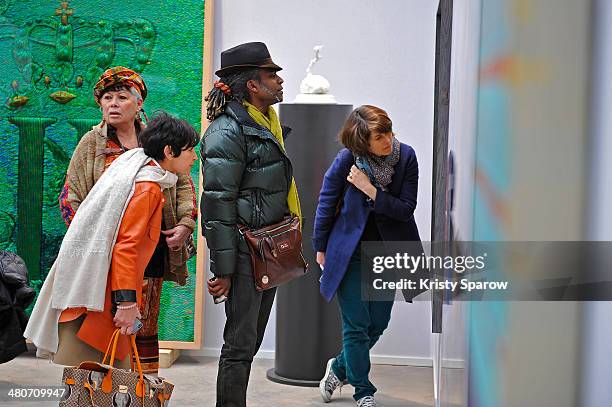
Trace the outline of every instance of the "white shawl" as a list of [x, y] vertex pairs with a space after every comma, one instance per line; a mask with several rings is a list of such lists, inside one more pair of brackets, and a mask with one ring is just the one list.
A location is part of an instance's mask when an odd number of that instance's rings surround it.
[[79, 207], [63, 240], [57, 257], [42, 287], [23, 336], [32, 341], [38, 348], [37, 357], [51, 357], [58, 349], [58, 323], [61, 312], [67, 308], [84, 307], [92, 311], [103, 311], [106, 286], [113, 248], [124, 212], [133, 194], [136, 182], [148, 181], [157, 182], [163, 190], [175, 185], [178, 176], [157, 166], [146, 165], [153, 159], [145, 155], [142, 147], [126, 151], [112, 163], [91, 190]]

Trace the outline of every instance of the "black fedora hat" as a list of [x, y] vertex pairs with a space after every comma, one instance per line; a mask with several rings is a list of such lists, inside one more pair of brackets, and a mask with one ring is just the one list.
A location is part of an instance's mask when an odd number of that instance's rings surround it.
[[272, 61], [271, 57], [266, 45], [262, 42], [251, 42], [240, 44], [221, 53], [221, 68], [214, 73], [220, 77], [242, 70], [252, 68], [266, 68], [278, 71], [283, 69]]

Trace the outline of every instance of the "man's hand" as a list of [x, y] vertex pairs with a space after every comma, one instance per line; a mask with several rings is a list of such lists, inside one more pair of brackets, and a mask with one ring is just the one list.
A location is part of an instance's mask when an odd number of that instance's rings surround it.
[[346, 180], [352, 184], [373, 200], [375, 200], [377, 191], [375, 187], [371, 183], [367, 175], [365, 174], [359, 169], [354, 165], [350, 168], [350, 172]]
[[166, 236], [166, 243], [170, 249], [177, 250], [181, 248], [185, 242], [188, 237], [192, 232], [189, 228], [183, 225], [178, 225], [175, 227], [167, 230], [163, 230], [161, 233]]
[[[134, 307], [129, 309], [118, 309], [113, 320], [117, 328], [120, 328], [120, 333], [123, 335], [127, 335], [131, 333], [134, 322], [136, 318], [141, 318], [141, 316], [138, 305]], [[130, 306], [136, 303], [132, 303], [124, 302], [119, 304], [119, 306]]]
[[316, 261], [323, 269], [325, 262], [325, 252], [317, 252], [316, 255]]
[[211, 295], [217, 297], [222, 295], [229, 296], [231, 285], [231, 275], [226, 277], [217, 277], [212, 281], [209, 280], [207, 283], [208, 285], [208, 290]]

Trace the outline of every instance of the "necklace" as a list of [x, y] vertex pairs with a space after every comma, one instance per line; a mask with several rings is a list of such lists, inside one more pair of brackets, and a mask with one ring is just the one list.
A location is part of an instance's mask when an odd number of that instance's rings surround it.
[[117, 140], [121, 149], [123, 150], [123, 152], [127, 151], [133, 148], [135, 148], [139, 146], [138, 144], [134, 147], [127, 147], [123, 145], [123, 144], [117, 136]]

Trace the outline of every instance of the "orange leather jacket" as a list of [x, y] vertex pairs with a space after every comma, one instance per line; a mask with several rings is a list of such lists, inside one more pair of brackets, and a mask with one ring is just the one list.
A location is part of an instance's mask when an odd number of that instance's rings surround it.
[[[112, 312], [113, 299], [117, 301], [137, 301], [140, 307], [141, 302], [143, 278], [145, 269], [157, 245], [160, 235], [162, 211], [165, 201], [160, 186], [153, 182], [140, 182], [135, 184], [135, 191], [126, 209], [119, 228], [117, 239], [112, 252], [112, 258], [106, 288], [104, 311], [100, 312], [86, 311], [84, 308], [70, 308], [62, 312], [59, 322], [66, 322], [74, 319], [87, 312], [85, 319], [77, 335], [81, 340], [100, 351], [104, 352], [115, 329]], [[121, 336], [117, 349], [116, 357], [121, 360], [128, 355], [130, 347], [127, 336]]]

